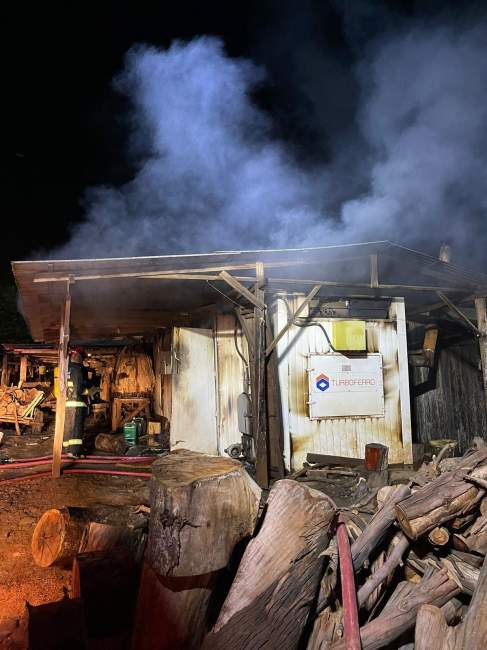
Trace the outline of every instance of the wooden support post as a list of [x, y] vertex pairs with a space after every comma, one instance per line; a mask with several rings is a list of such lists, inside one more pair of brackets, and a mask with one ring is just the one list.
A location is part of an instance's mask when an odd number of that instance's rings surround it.
[[378, 262], [378, 254], [370, 254], [370, 284], [371, 288], [379, 288]]
[[68, 364], [68, 351], [70, 328], [71, 299], [68, 282], [61, 317], [59, 347], [59, 368], [58, 391], [56, 406], [56, 410], [55, 429], [53, 447], [52, 476], [55, 478], [59, 477], [61, 472], [61, 460], [63, 444], [65, 417]]
[[487, 316], [486, 297], [479, 297], [475, 299], [475, 306], [477, 318], [477, 327], [479, 331], [479, 345], [482, 371], [483, 381], [483, 387], [486, 400], [487, 402]]
[[412, 442], [412, 428], [410, 398], [408, 362], [408, 355], [406, 331], [406, 325], [405, 304], [403, 298], [394, 298], [391, 308], [392, 313], [396, 318], [399, 378], [399, 388], [401, 423], [401, 427], [403, 450], [403, 463], [413, 465]]
[[20, 360], [20, 373], [19, 380], [21, 385], [25, 383], [27, 379], [27, 365], [28, 359], [27, 355], [21, 355]]
[[243, 333], [246, 339], [248, 346], [249, 352], [249, 356], [252, 358], [254, 354], [254, 343], [253, 332], [250, 326], [249, 321], [243, 315], [241, 309], [237, 307], [235, 309], [235, 313]]
[[8, 356], [7, 352], [4, 352], [2, 362], [1, 378], [0, 383], [1, 385], [8, 386]]
[[255, 288], [256, 305], [260, 304], [264, 307], [255, 306], [254, 311], [254, 357], [252, 361], [252, 400], [253, 432], [255, 445], [256, 463], [256, 480], [260, 487], [267, 487], [269, 479], [268, 462], [267, 427], [266, 396], [266, 357], [265, 353], [266, 341], [266, 328], [264, 294], [263, 288], [264, 282], [264, 265], [260, 262], [256, 262], [256, 274], [257, 280]]
[[[269, 459], [269, 474], [272, 479], [284, 478], [285, 473], [283, 451], [283, 436], [282, 417], [281, 398], [280, 394], [277, 355], [277, 350], [273, 351], [267, 360], [266, 367], [266, 388], [267, 426], [269, 449], [268, 453]], [[272, 325], [268, 309], [266, 311], [266, 344], [269, 344], [273, 336]]]

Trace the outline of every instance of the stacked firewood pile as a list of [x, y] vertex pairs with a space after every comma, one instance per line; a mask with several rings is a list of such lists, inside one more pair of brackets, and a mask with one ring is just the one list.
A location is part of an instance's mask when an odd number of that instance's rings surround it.
[[345, 615], [339, 585], [344, 582], [340, 575], [333, 539], [327, 552], [330, 557], [321, 585], [312, 631], [307, 646], [308, 650], [314, 650], [331, 647], [335, 650], [359, 647], [368, 650], [379, 648], [413, 648], [417, 650], [479, 648], [486, 648], [487, 624], [479, 614], [487, 608], [487, 564], [483, 561], [487, 550], [487, 447], [480, 447], [461, 458], [439, 459], [424, 464], [408, 483], [380, 488], [377, 493], [375, 512], [371, 515], [366, 506], [360, 504], [345, 510], [340, 516], [346, 521], [351, 541], [351, 556], [354, 570], [360, 630], [360, 645], [354, 646], [351, 639], [342, 638]]
[[[276, 482], [258, 510], [258, 496], [236, 461], [181, 452], [169, 455], [154, 465], [148, 549], [143, 573], [136, 634], [136, 648], [189, 648], [249, 650], [264, 648], [323, 650], [373, 650], [379, 648], [473, 650], [487, 647], [487, 564], [484, 560], [487, 545], [487, 446], [458, 458], [438, 459], [423, 465], [419, 471], [398, 484], [360, 490], [360, 500], [338, 508], [329, 495], [306, 484], [306, 471]], [[242, 543], [255, 522], [257, 528], [242, 554]], [[172, 631], [171, 643], [166, 643], [168, 625]], [[320, 477], [311, 471], [313, 481]]]
[[[371, 499], [366, 495], [354, 506], [344, 509], [340, 516], [346, 524], [351, 542], [351, 557], [355, 574], [355, 584], [361, 645], [353, 646], [353, 639], [340, 639], [344, 631], [344, 604], [342, 599], [343, 579], [340, 574], [335, 539], [330, 544], [327, 553], [330, 557], [321, 585], [312, 631], [307, 644], [308, 650], [316, 650], [329, 647], [337, 650], [355, 647], [366, 649], [386, 647], [391, 648], [484, 648], [487, 624], [478, 625], [478, 612], [487, 605], [487, 568], [483, 568], [483, 585], [477, 586], [487, 548], [487, 447], [473, 450], [464, 457], [441, 460], [440, 456], [430, 463], [426, 463], [404, 484], [382, 487], [377, 492], [371, 513]], [[468, 634], [469, 645], [464, 644]]]

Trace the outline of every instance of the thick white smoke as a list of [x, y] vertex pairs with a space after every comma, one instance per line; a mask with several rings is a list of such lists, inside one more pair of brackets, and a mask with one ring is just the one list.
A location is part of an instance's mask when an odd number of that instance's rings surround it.
[[343, 156], [338, 175], [332, 165], [314, 169], [300, 167], [285, 144], [273, 140], [268, 119], [252, 102], [250, 92], [264, 80], [264, 72], [249, 61], [228, 58], [219, 39], [202, 37], [189, 43], [175, 43], [166, 51], [141, 46], [128, 53], [125, 71], [115, 83], [134, 102], [132, 155], [137, 156], [138, 172], [132, 181], [121, 187], [96, 187], [86, 194], [87, 219], [77, 227], [69, 244], [56, 252], [56, 257], [100, 257], [281, 246], [316, 245], [387, 238], [420, 247], [452, 238], [458, 252], [482, 254], [486, 222], [487, 128], [487, 44], [485, 30], [458, 33], [444, 28], [435, 32], [418, 29], [377, 44], [358, 69], [363, 89], [357, 120], [369, 151], [348, 146], [348, 156], [367, 156], [369, 192], [343, 205], [339, 219], [329, 216], [327, 197], [335, 193], [333, 184], [343, 182]]

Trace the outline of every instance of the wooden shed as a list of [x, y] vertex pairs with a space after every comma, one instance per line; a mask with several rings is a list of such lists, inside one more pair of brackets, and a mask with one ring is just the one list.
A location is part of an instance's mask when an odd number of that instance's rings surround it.
[[[336, 246], [279, 250], [236, 251], [200, 254], [89, 260], [19, 261], [12, 264], [25, 318], [35, 341], [57, 343], [61, 383], [56, 414], [53, 473], [59, 476], [68, 345], [70, 340], [119, 340], [124, 337], [152, 343], [155, 380], [152, 406], [170, 420], [172, 446], [223, 454], [232, 444], [247, 440], [259, 483], [265, 486], [270, 478], [299, 465], [309, 450], [361, 457], [365, 442], [383, 442], [391, 447], [395, 462], [412, 462], [411, 441], [433, 437], [445, 419], [443, 408], [429, 408], [428, 430], [425, 426], [426, 393], [414, 396], [412, 412], [417, 431], [411, 426], [410, 375], [407, 361], [415, 366], [415, 378], [439, 361], [435, 343], [448, 341], [448, 328], [454, 327], [459, 345], [468, 340], [474, 356], [464, 363], [475, 375], [478, 389], [470, 407], [485, 411], [487, 325], [485, 315], [486, 277], [459, 268], [450, 263], [387, 241]], [[448, 429], [466, 441], [479, 432], [486, 419], [466, 417]], [[463, 402], [463, 395], [444, 389], [430, 399]], [[345, 332], [347, 322], [361, 331], [358, 344], [348, 342]], [[429, 332], [408, 348], [407, 326], [414, 332]], [[483, 379], [478, 343], [483, 351]], [[314, 376], [313, 364], [321, 369]]]

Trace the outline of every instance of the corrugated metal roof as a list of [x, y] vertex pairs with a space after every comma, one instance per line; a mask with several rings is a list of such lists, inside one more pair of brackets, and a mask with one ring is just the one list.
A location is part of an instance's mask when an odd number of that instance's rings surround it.
[[189, 325], [190, 314], [212, 304], [229, 304], [221, 293], [235, 297], [227, 285], [217, 277], [221, 270], [229, 271], [247, 286], [255, 281], [255, 262], [263, 262], [268, 283], [267, 291], [293, 288], [304, 291], [313, 282], [326, 282], [326, 295], [346, 294], [376, 295], [378, 290], [370, 288], [370, 255], [379, 255], [380, 294], [411, 295], [411, 300], [418, 301], [420, 290], [433, 292], [437, 289], [456, 291], [461, 295], [487, 292], [487, 277], [460, 268], [388, 241], [292, 249], [236, 251], [194, 254], [102, 259], [25, 261], [12, 262], [12, 268], [19, 291], [22, 309], [35, 341], [53, 341], [57, 339], [61, 307], [68, 280], [72, 280], [72, 335], [79, 339], [107, 338], [149, 332], [166, 325]]

